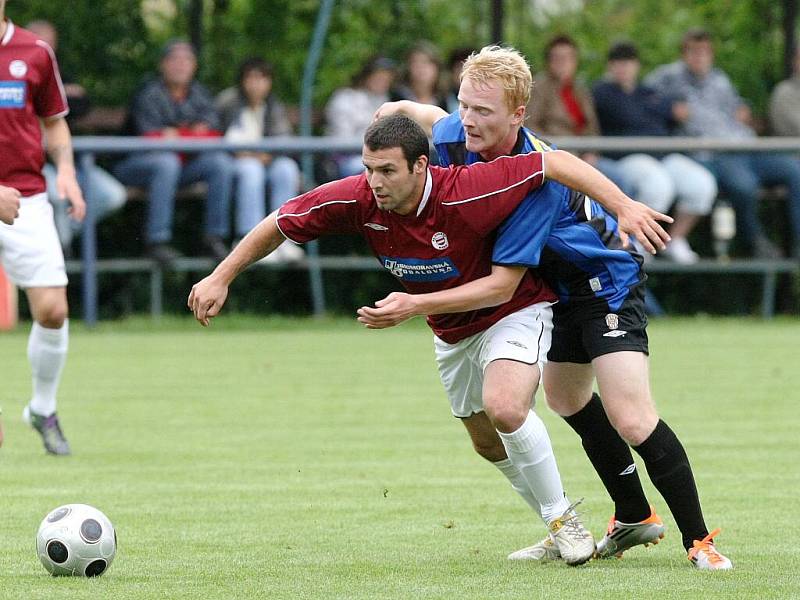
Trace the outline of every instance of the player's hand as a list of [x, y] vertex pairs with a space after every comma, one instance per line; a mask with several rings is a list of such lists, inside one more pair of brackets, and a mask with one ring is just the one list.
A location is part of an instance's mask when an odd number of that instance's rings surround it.
[[669, 216], [656, 211], [640, 202], [631, 201], [626, 203], [617, 215], [619, 235], [624, 246], [629, 247], [630, 237], [635, 237], [647, 252], [655, 254], [657, 250], [664, 250], [671, 238], [659, 222], [672, 223], [673, 219]]
[[19, 191], [14, 188], [4, 186], [0, 186], [0, 222], [11, 225], [19, 215], [20, 201], [21, 195]]
[[386, 102], [381, 105], [376, 111], [373, 116], [373, 122], [381, 118], [401, 112], [402, 101], [396, 101], [394, 102]]
[[361, 307], [357, 312], [358, 316], [357, 320], [370, 329], [381, 329], [395, 326], [419, 314], [415, 297], [409, 293], [393, 292], [383, 299], [376, 302], [374, 307]]
[[205, 278], [193, 286], [189, 296], [187, 304], [189, 308], [193, 312], [196, 319], [200, 324], [206, 327], [210, 324], [210, 319], [218, 315], [226, 300], [229, 288], [211, 275]]
[[56, 189], [59, 200], [63, 201], [68, 200], [70, 204], [68, 211], [71, 217], [76, 221], [80, 222], [84, 219], [86, 211], [86, 206], [83, 195], [73, 171], [59, 171], [56, 181]]

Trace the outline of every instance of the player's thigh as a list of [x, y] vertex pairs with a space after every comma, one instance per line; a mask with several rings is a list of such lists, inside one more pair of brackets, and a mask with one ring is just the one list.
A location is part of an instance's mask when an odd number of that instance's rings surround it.
[[497, 431], [485, 412], [480, 412], [461, 419], [471, 439], [474, 449], [479, 455], [492, 462], [497, 462], [503, 460], [508, 457]]
[[483, 371], [483, 404], [496, 425], [500, 422], [507, 427], [521, 425], [531, 407], [546, 359], [552, 333], [552, 308], [549, 303], [539, 303], [508, 315], [482, 334], [479, 358]]
[[658, 423], [658, 415], [650, 392], [648, 358], [644, 353], [633, 351], [620, 351], [602, 355], [594, 359], [593, 364], [604, 408], [613, 426], [629, 444], [638, 445], [645, 441]]
[[581, 410], [592, 397], [594, 373], [591, 363], [557, 362], [549, 361], [545, 367], [543, 376], [544, 388], [548, 406], [561, 417], [571, 416]]
[[22, 199], [19, 216], [13, 225], [0, 225], [0, 247], [2, 251], [2, 264], [9, 278], [18, 286], [26, 289], [32, 287], [65, 287], [67, 280], [63, 255], [53, 218], [53, 209], [45, 193], [31, 197]]

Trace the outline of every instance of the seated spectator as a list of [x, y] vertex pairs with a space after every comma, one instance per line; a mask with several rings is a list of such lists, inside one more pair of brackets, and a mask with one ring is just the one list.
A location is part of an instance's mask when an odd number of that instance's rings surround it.
[[771, 131], [774, 135], [785, 136], [800, 136], [800, 46], [795, 51], [793, 63], [793, 72], [792, 77], [779, 83], [774, 89], [769, 102], [769, 118]]
[[[149, 204], [145, 232], [147, 254], [160, 262], [168, 264], [181, 255], [171, 245], [175, 195], [178, 187], [201, 181], [208, 183], [203, 240], [205, 249], [216, 259], [223, 259], [229, 251], [224, 241], [230, 231], [230, 216], [229, 212], [234, 170], [233, 158], [224, 151], [211, 151], [188, 156], [185, 161], [179, 153], [164, 151], [132, 154], [116, 165], [113, 172], [126, 185], [147, 187]], [[194, 77], [197, 67], [195, 50], [187, 41], [173, 40], [164, 47], [160, 63], [160, 76], [144, 84], [135, 96], [130, 107], [129, 124], [133, 134], [148, 137], [171, 138], [221, 137], [219, 118], [214, 108], [211, 94]]]
[[[569, 36], [560, 35], [550, 40], [545, 49], [546, 71], [535, 76], [533, 90], [526, 112], [529, 116], [528, 126], [538, 134], [545, 136], [600, 136], [600, 129], [591, 94], [587, 88], [576, 78], [579, 57], [577, 45]], [[614, 160], [594, 153], [583, 153], [581, 157], [603, 173], [630, 196], [632, 191], [625, 180], [621, 169]]]
[[[225, 139], [232, 142], [254, 142], [268, 136], [282, 136], [291, 135], [292, 129], [283, 105], [273, 92], [273, 65], [260, 58], [255, 57], [245, 60], [239, 67], [238, 86], [223, 91], [217, 96], [216, 105], [225, 134]], [[273, 156], [267, 153], [247, 151], [237, 153], [235, 157], [235, 204], [234, 235], [240, 240], [266, 216], [265, 201], [266, 183], [270, 185], [270, 212], [277, 210], [285, 202], [299, 193], [300, 181], [300, 170], [298, 164], [288, 156]], [[304, 256], [300, 247], [287, 242], [270, 255], [287, 260], [297, 260]]]
[[[670, 229], [671, 241], [662, 255], [681, 264], [694, 264], [700, 258], [690, 247], [687, 237], [701, 217], [709, 214], [717, 193], [716, 179], [706, 168], [683, 154], [652, 155], [641, 153], [633, 153], [621, 157], [618, 162], [636, 198], [657, 211], [666, 213], [676, 201], [675, 220]], [[593, 94], [602, 134], [612, 136], [668, 136], [675, 115], [680, 115], [687, 110], [685, 103], [672, 101], [638, 82], [640, 66], [637, 48], [632, 44], [623, 42], [613, 46], [608, 53], [608, 68], [605, 78], [594, 85]]]
[[449, 55], [447, 64], [449, 80], [448, 81], [449, 85], [446, 100], [447, 105], [445, 110], [449, 113], [455, 112], [459, 107], [458, 94], [461, 81], [461, 73], [464, 61], [477, 49], [471, 47], [463, 47], [454, 49]]
[[[85, 171], [78, 161], [77, 168], [77, 177], [82, 186], [87, 204], [91, 206], [96, 220], [98, 221], [122, 208], [127, 200], [126, 192], [124, 186], [106, 171], [95, 165]], [[71, 218], [68, 212], [68, 203], [59, 197], [56, 188], [56, 169], [48, 162], [43, 170], [47, 186], [48, 198], [54, 209], [54, 220], [65, 256], [70, 256], [72, 252], [72, 241], [83, 225]], [[91, 108], [91, 102], [84, 87], [70, 79], [66, 74], [62, 72], [62, 80], [70, 111], [66, 118], [71, 130], [75, 131], [74, 122], [89, 112]], [[27, 24], [25, 28], [37, 35], [56, 52], [58, 47], [58, 32], [53, 24], [45, 20], [37, 20]]]
[[[353, 79], [351, 87], [340, 88], [334, 91], [325, 108], [326, 126], [327, 135], [338, 137], [356, 138], [360, 139], [372, 121], [373, 115], [381, 105], [389, 100], [389, 92], [395, 78], [395, 64], [392, 60], [382, 56], [375, 56], [366, 63], [361, 70]], [[340, 178], [361, 173], [364, 169], [360, 153], [335, 157]]]
[[[713, 66], [714, 54], [711, 37], [707, 31], [694, 29], [686, 33], [683, 39], [681, 60], [659, 67], [645, 79], [645, 83], [663, 94], [686, 101], [688, 109], [684, 114], [676, 115], [681, 125], [677, 132], [687, 135], [740, 140], [744, 146], [757, 135], [751, 126], [751, 111], [738, 94], [726, 74]], [[800, 259], [800, 163], [789, 154], [776, 152], [739, 152], [735, 153], [697, 153], [696, 158], [713, 172], [721, 190], [728, 195], [736, 212], [738, 237], [749, 253], [758, 258], [777, 258], [782, 256], [781, 250], [765, 235], [758, 217], [759, 189], [761, 185], [786, 185], [789, 191], [788, 206], [793, 243], [793, 255]]]
[[408, 51], [403, 69], [400, 83], [390, 94], [391, 100], [409, 100], [420, 103], [435, 105], [445, 110], [447, 109], [446, 95], [442, 86], [441, 77], [441, 61], [440, 52], [436, 46], [426, 41], [419, 41]]

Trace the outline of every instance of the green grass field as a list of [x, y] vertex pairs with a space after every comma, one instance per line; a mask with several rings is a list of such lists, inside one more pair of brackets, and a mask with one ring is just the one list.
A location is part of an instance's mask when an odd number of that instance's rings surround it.
[[[61, 390], [59, 411], [75, 455], [62, 459], [46, 456], [36, 435], [18, 420], [29, 389], [25, 351], [27, 328], [0, 335], [1, 395], [7, 438], [0, 455], [0, 599], [127, 598], [427, 598], [788, 598], [800, 596], [797, 502], [799, 483], [800, 320], [662, 320], [651, 324], [652, 380], [661, 414], [681, 436], [694, 466], [709, 526], [724, 528], [717, 544], [736, 564], [732, 573], [697, 572], [686, 561], [678, 533], [661, 500], [647, 482], [647, 491], [667, 521], [667, 538], [655, 548], [632, 550], [623, 560], [595, 561], [581, 567], [509, 563], [507, 553], [538, 540], [544, 532], [497, 471], [473, 453], [463, 428], [451, 415], [433, 363], [431, 337], [421, 321], [388, 331], [366, 331], [350, 320], [259, 320], [225, 316], [206, 331], [188, 320], [106, 324], [91, 332], [74, 325], [70, 355]], [[39, 563], [33, 547], [38, 523], [51, 508], [70, 502], [90, 503], [105, 511], [117, 527], [121, 547], [109, 572], [99, 579], [50, 578]], [[571, 429], [547, 410], [541, 397], [539, 411], [548, 424], [567, 490], [572, 498], [585, 497], [586, 522], [599, 537], [613, 509]]]

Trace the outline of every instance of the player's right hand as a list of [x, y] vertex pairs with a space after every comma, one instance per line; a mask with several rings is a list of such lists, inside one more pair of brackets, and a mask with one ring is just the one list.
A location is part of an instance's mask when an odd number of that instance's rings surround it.
[[191, 291], [187, 302], [189, 309], [193, 312], [196, 319], [200, 324], [206, 327], [210, 324], [210, 319], [218, 315], [226, 300], [228, 293], [228, 286], [219, 282], [212, 274], [194, 285]]
[[624, 246], [628, 247], [630, 237], [635, 237], [647, 252], [655, 254], [657, 250], [664, 250], [671, 238], [659, 222], [672, 223], [673, 219], [669, 216], [654, 210], [642, 203], [634, 201], [629, 201], [619, 210], [617, 216], [619, 236]]
[[0, 222], [11, 225], [19, 215], [21, 193], [14, 188], [4, 186], [0, 186]]

